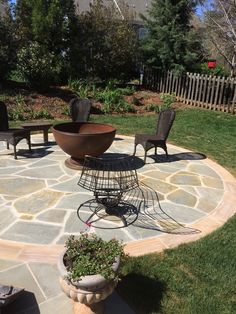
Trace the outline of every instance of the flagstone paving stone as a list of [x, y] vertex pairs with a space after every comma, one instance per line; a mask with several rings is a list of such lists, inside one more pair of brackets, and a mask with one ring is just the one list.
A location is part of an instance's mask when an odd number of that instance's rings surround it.
[[15, 177], [11, 178], [7, 178], [5, 179], [3, 178], [1, 179], [0, 192], [2, 194], [11, 195], [15, 195], [19, 196], [26, 195], [41, 189], [45, 187], [45, 182], [42, 180], [25, 178]]
[[162, 180], [164, 180], [168, 178], [171, 174], [167, 172], [164, 172], [160, 171], [157, 173], [154, 171], [149, 171], [145, 173], [146, 176], [157, 179]]
[[77, 215], [77, 211], [73, 211], [70, 215], [65, 224], [64, 231], [67, 233], [79, 233], [85, 231], [86, 226], [85, 223], [80, 220]]
[[[33, 292], [36, 299], [38, 303], [40, 303], [46, 300], [45, 296], [43, 295], [42, 291], [32, 276], [30, 271], [27, 265], [23, 264], [15, 267], [13, 267], [3, 272], [3, 271], [0, 272], [0, 276], [1, 284], [4, 285], [12, 285], [12, 286], [25, 288], [26, 292], [27, 290]], [[18, 308], [19, 312], [23, 310], [25, 308], [27, 308], [24, 304], [22, 304], [22, 308]], [[21, 300], [22, 302], [23, 303], [23, 300]], [[28, 306], [29, 307], [30, 303]]]
[[80, 205], [85, 202], [89, 200], [94, 197], [91, 194], [87, 193], [75, 193], [77, 194], [72, 194], [63, 196], [57, 206], [57, 208], [70, 209], [72, 209], [77, 210]]
[[58, 270], [56, 265], [51, 265], [43, 263], [29, 263], [29, 267], [33, 274], [43, 291], [45, 296], [48, 298], [54, 297], [60, 294], [61, 290], [58, 284]]
[[177, 221], [185, 224], [193, 222], [205, 216], [204, 212], [199, 211], [194, 209], [191, 207], [183, 206], [168, 202], [164, 202], [162, 205], [165, 210], [165, 212]]
[[219, 178], [219, 175], [213, 170], [207, 166], [204, 165], [192, 164], [190, 165], [189, 165], [188, 169], [190, 172], [194, 172], [201, 175], [208, 176], [212, 177]]
[[177, 188], [176, 186], [168, 183], [167, 182], [156, 179], [154, 179], [148, 178], [141, 181], [144, 183], [155, 190], [156, 191], [158, 191], [164, 194], [169, 193], [172, 191], [176, 190]]
[[8, 270], [8, 269], [16, 266], [20, 264], [22, 264], [22, 262], [11, 260], [6, 260], [0, 259], [0, 272], [3, 271]]
[[[22, 141], [18, 144], [19, 156], [18, 160], [14, 160], [12, 151], [6, 150], [6, 145], [0, 144], [0, 282], [20, 287], [24, 287], [27, 292], [9, 306], [9, 313], [30, 314], [40, 313], [44, 314], [59, 313], [68, 314], [72, 312], [72, 305], [69, 299], [61, 292], [58, 284], [56, 262], [66, 240], [71, 233], [79, 235], [81, 231], [95, 232], [107, 240], [115, 237], [126, 242], [126, 251], [134, 255], [144, 254], [150, 252], [159, 252], [165, 248], [173, 247], [182, 243], [198, 239], [222, 225], [235, 211], [236, 180], [223, 168], [196, 152], [190, 152], [170, 144], [168, 148], [170, 156], [168, 160], [159, 148], [157, 157], [150, 153], [144, 166], [143, 159], [143, 147], [138, 147], [134, 163], [140, 181], [154, 189], [157, 196], [153, 203], [153, 207], [148, 207], [140, 210], [137, 221], [133, 212], [127, 219], [127, 226], [120, 228], [122, 224], [121, 219], [111, 215], [99, 220], [91, 226], [84, 222], [92, 215], [94, 209], [87, 206], [82, 206], [79, 213], [82, 221], [78, 218], [77, 209], [83, 203], [94, 198], [93, 193], [86, 190], [77, 185], [81, 172], [67, 168], [64, 163], [67, 156], [55, 143], [51, 134], [49, 145], [42, 145], [42, 134], [32, 136], [32, 144], [33, 154], [29, 153], [26, 142]], [[116, 158], [133, 154], [133, 138], [118, 136], [106, 154], [108, 156], [115, 152]], [[105, 314], [115, 313], [134, 314], [114, 293], [107, 301], [107, 306]], [[138, 192], [136, 200], [141, 196]], [[140, 185], [142, 190], [146, 186]], [[118, 306], [113, 304], [118, 301]]]
[[55, 165], [56, 163], [56, 161], [53, 161], [49, 159], [45, 158], [46, 159], [41, 159], [36, 161], [36, 162], [33, 163], [28, 166], [30, 168], [41, 167], [39, 168], [50, 165]]
[[201, 182], [199, 177], [189, 174], [185, 175], [183, 174], [175, 174], [177, 175], [173, 175], [170, 179], [170, 183], [176, 184], [179, 185], [198, 186], [201, 186]]
[[182, 189], [178, 189], [178, 190], [171, 192], [167, 197], [167, 199], [177, 204], [182, 204], [182, 205], [194, 207], [197, 201], [197, 197], [187, 192]]
[[209, 213], [217, 206], [219, 202], [217, 200], [207, 197], [201, 197], [199, 200], [199, 201], [196, 207], [197, 208], [203, 211], [204, 212]]
[[7, 226], [14, 222], [15, 220], [16, 222], [16, 218], [8, 208], [0, 210], [0, 231], [4, 230], [6, 227]]
[[208, 177], [203, 177], [202, 180], [203, 184], [208, 187], [219, 189], [223, 189], [224, 188], [222, 180]]
[[28, 222], [23, 221], [19, 221], [14, 224], [6, 231], [1, 234], [1, 238], [4, 239], [23, 242], [29, 243], [48, 244], [52, 243], [52, 242], [57, 236], [59, 234], [60, 228], [56, 226], [52, 225], [47, 225], [45, 224], [28, 221]]
[[71, 179], [68, 180], [68, 177], [66, 177], [65, 181], [53, 186], [53, 189], [60, 191], [67, 192], [75, 192], [73, 193], [82, 192], [86, 192], [88, 191], [84, 189], [77, 184], [79, 180], [79, 175]]
[[[50, 314], [54, 313], [63, 314], [71, 314], [73, 310], [72, 308], [72, 304], [71, 300], [67, 297], [66, 297], [64, 293], [60, 293], [57, 297], [48, 300], [48, 301], [41, 304], [40, 303], [39, 309], [40, 313], [45, 314]], [[38, 312], [35, 312], [31, 314], [34, 314]], [[119, 312], [125, 314], [127, 314], [123, 312]]]
[[45, 209], [50, 208], [57, 204], [60, 199], [63, 195], [62, 193], [47, 189], [48, 190], [42, 190], [33, 194], [21, 198], [17, 200], [14, 204], [14, 206], [19, 213], [24, 213], [35, 214]]
[[52, 165], [48, 166], [48, 165], [42, 168], [41, 167], [37, 168], [29, 169], [19, 172], [18, 175], [25, 177], [37, 178], [54, 179], [60, 178], [64, 174], [60, 167], [56, 165]]
[[50, 209], [44, 212], [45, 213], [40, 214], [36, 217], [38, 220], [45, 221], [49, 222], [62, 223], [67, 212], [67, 211], [59, 209]]

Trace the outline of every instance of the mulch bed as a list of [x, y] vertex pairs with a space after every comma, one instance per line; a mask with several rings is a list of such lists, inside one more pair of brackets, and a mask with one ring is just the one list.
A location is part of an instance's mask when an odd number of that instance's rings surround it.
[[[49, 111], [54, 119], [68, 119], [68, 103], [74, 96], [71, 90], [65, 86], [53, 87], [46, 91], [45, 92], [33, 90], [21, 83], [7, 82], [0, 90], [0, 100], [4, 101], [9, 108], [16, 106], [19, 106], [27, 110], [38, 111], [43, 109]], [[137, 114], [152, 114], [156, 112], [150, 110], [150, 105], [157, 106], [162, 104], [159, 93], [144, 90], [140, 90], [129, 96], [124, 96], [125, 101], [133, 105]], [[93, 102], [91, 113], [96, 114], [102, 114], [102, 104], [98, 102]], [[177, 102], [173, 104], [173, 108], [183, 108], [183, 103]]]

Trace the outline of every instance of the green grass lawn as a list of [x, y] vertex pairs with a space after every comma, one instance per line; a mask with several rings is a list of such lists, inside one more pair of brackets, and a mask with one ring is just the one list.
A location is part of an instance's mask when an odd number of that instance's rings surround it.
[[[175, 120], [169, 137], [167, 141], [185, 148], [206, 154], [210, 158], [216, 161], [227, 169], [236, 176], [236, 117], [225, 113], [213, 111], [197, 109], [186, 109], [184, 110], [177, 110]], [[109, 123], [113, 125], [117, 128], [117, 133], [129, 135], [133, 135], [136, 133], [150, 133], [154, 132], [156, 123], [156, 115], [142, 116], [121, 116], [102, 115], [98, 116], [92, 116], [90, 121]]]
[[[230, 221], [217, 231], [194, 243], [183, 245], [175, 249], [167, 250], [160, 254], [152, 254], [141, 257], [131, 258], [125, 265], [123, 270], [124, 276], [118, 287], [118, 292], [136, 312], [145, 314], [152, 313], [208, 314], [225, 313], [236, 313], [236, 215]], [[209, 157], [228, 169], [231, 173], [236, 174], [236, 117], [224, 113], [195, 109], [177, 110], [175, 121], [169, 137], [169, 142], [205, 154]], [[115, 125], [118, 133], [132, 135], [136, 133], [153, 132], [156, 119], [156, 116], [99, 116], [91, 120], [109, 123]]]
[[[235, 216], [221, 228], [204, 238], [191, 244], [182, 245], [175, 249], [167, 250], [160, 254], [151, 254], [140, 257], [130, 258], [125, 265], [123, 269], [124, 276], [117, 289], [119, 293], [137, 313], [149, 314], [153, 313], [180, 314], [226, 314], [236, 313], [236, 216]], [[174, 124], [169, 137], [169, 142], [197, 152], [203, 153], [223, 166], [236, 176], [236, 117], [225, 113], [195, 109], [188, 109], [184, 110], [177, 110]], [[91, 117], [91, 121], [108, 123], [116, 126], [118, 134], [132, 135], [136, 133], [151, 133], [155, 131], [156, 115], [150, 116], [122, 116], [100, 115]]]
[[236, 305], [236, 268], [235, 264], [236, 250], [236, 215], [231, 220], [222, 227], [208, 236], [192, 244], [182, 245], [175, 249], [166, 250], [160, 254], [151, 254], [140, 257], [131, 258], [125, 265], [123, 269], [124, 277], [118, 286], [118, 292], [136, 312], [145, 314], [149, 313], [188, 314], [197, 313], [206, 314], [235, 313]]

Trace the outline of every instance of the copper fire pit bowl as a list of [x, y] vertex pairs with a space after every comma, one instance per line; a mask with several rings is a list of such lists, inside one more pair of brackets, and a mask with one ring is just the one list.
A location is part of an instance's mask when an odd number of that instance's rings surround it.
[[65, 161], [66, 166], [73, 169], [79, 169], [83, 166], [84, 158], [87, 155], [96, 157], [104, 153], [111, 145], [113, 141], [116, 132], [115, 128], [109, 125], [105, 124], [82, 122], [70, 122], [68, 123], [63, 123], [55, 125], [52, 129], [55, 140], [62, 150], [66, 153], [71, 156], [70, 158]]

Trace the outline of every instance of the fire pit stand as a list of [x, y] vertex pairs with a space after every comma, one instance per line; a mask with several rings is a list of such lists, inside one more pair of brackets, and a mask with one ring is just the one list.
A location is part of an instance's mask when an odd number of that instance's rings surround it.
[[124, 225], [127, 225], [127, 221], [126, 216], [133, 216], [133, 221], [137, 219], [137, 208], [125, 198], [125, 193], [139, 186], [138, 179], [136, 171], [132, 169], [132, 157], [125, 157], [113, 159], [98, 158], [86, 156], [78, 185], [94, 193], [94, 199], [87, 201], [80, 205], [77, 211], [78, 216], [83, 222], [83, 219], [80, 214], [80, 209], [83, 207], [87, 207], [92, 213], [89, 218], [84, 221], [87, 224], [91, 224], [99, 219], [109, 216], [115, 216], [120, 218]]

